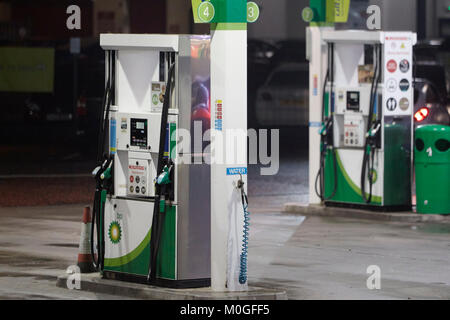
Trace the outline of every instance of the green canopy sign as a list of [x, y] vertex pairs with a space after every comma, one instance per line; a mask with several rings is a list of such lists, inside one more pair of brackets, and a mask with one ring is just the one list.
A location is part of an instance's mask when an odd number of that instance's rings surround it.
[[335, 0], [331, 1], [327, 1], [327, 21], [332, 22], [340, 23], [344, 23], [347, 22], [349, 13], [350, 4], [350, 0]]
[[[247, 23], [247, 0], [191, 0], [194, 19], [194, 23]], [[255, 13], [254, 9], [251, 10], [252, 14]]]
[[310, 5], [309, 10], [304, 10], [302, 13], [303, 19], [306, 21], [310, 21], [314, 23], [344, 23], [348, 21], [348, 18], [351, 0], [310, 0]]

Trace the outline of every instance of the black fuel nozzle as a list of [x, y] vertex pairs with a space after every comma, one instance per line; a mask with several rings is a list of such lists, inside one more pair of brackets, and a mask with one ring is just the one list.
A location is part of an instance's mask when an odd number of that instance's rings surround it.
[[237, 182], [237, 188], [241, 190], [242, 192], [244, 184], [242, 177], [242, 175], [240, 172], [239, 176], [240, 174], [240, 178]]
[[381, 123], [380, 121], [376, 121], [372, 126], [366, 135], [367, 140], [368, 144], [371, 148], [371, 149], [380, 148], [381, 146]]
[[245, 203], [249, 204], [248, 203], [248, 198], [246, 192], [245, 194], [244, 186], [245, 184], [242, 178], [242, 174], [240, 173], [239, 172], [240, 177], [238, 181], [236, 186], [238, 190], [239, 189], [241, 193], [241, 197], [243, 205]]

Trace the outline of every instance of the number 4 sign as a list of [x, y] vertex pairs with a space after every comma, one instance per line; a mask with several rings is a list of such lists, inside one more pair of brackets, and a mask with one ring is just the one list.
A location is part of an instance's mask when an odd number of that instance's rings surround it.
[[208, 23], [212, 21], [215, 15], [215, 9], [212, 3], [208, 1], [205, 1], [201, 3], [198, 8], [198, 16], [201, 22]]
[[252, 23], [258, 20], [260, 14], [260, 10], [258, 6], [255, 2], [246, 2], [246, 0], [192, 0], [192, 5], [194, 20], [195, 23], [246, 23], [244, 22]]

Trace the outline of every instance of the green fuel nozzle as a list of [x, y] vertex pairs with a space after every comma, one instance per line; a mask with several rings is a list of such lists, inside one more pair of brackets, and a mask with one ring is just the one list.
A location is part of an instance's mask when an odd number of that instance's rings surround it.
[[111, 165], [101, 174], [100, 178], [103, 180], [107, 180], [111, 178], [111, 172], [112, 170]]
[[158, 177], [156, 181], [157, 184], [160, 185], [166, 185], [171, 183], [170, 176], [170, 171], [168, 166], [166, 165], [163, 169], [163, 171]]

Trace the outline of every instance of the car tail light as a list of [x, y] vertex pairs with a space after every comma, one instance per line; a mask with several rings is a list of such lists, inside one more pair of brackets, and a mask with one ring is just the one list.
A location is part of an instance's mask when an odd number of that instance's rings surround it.
[[420, 109], [415, 113], [414, 117], [417, 122], [421, 122], [426, 119], [429, 115], [429, 109], [425, 107], [424, 107]]
[[80, 96], [77, 102], [77, 115], [80, 116], [86, 116], [87, 114], [87, 110], [86, 99], [84, 96]]

